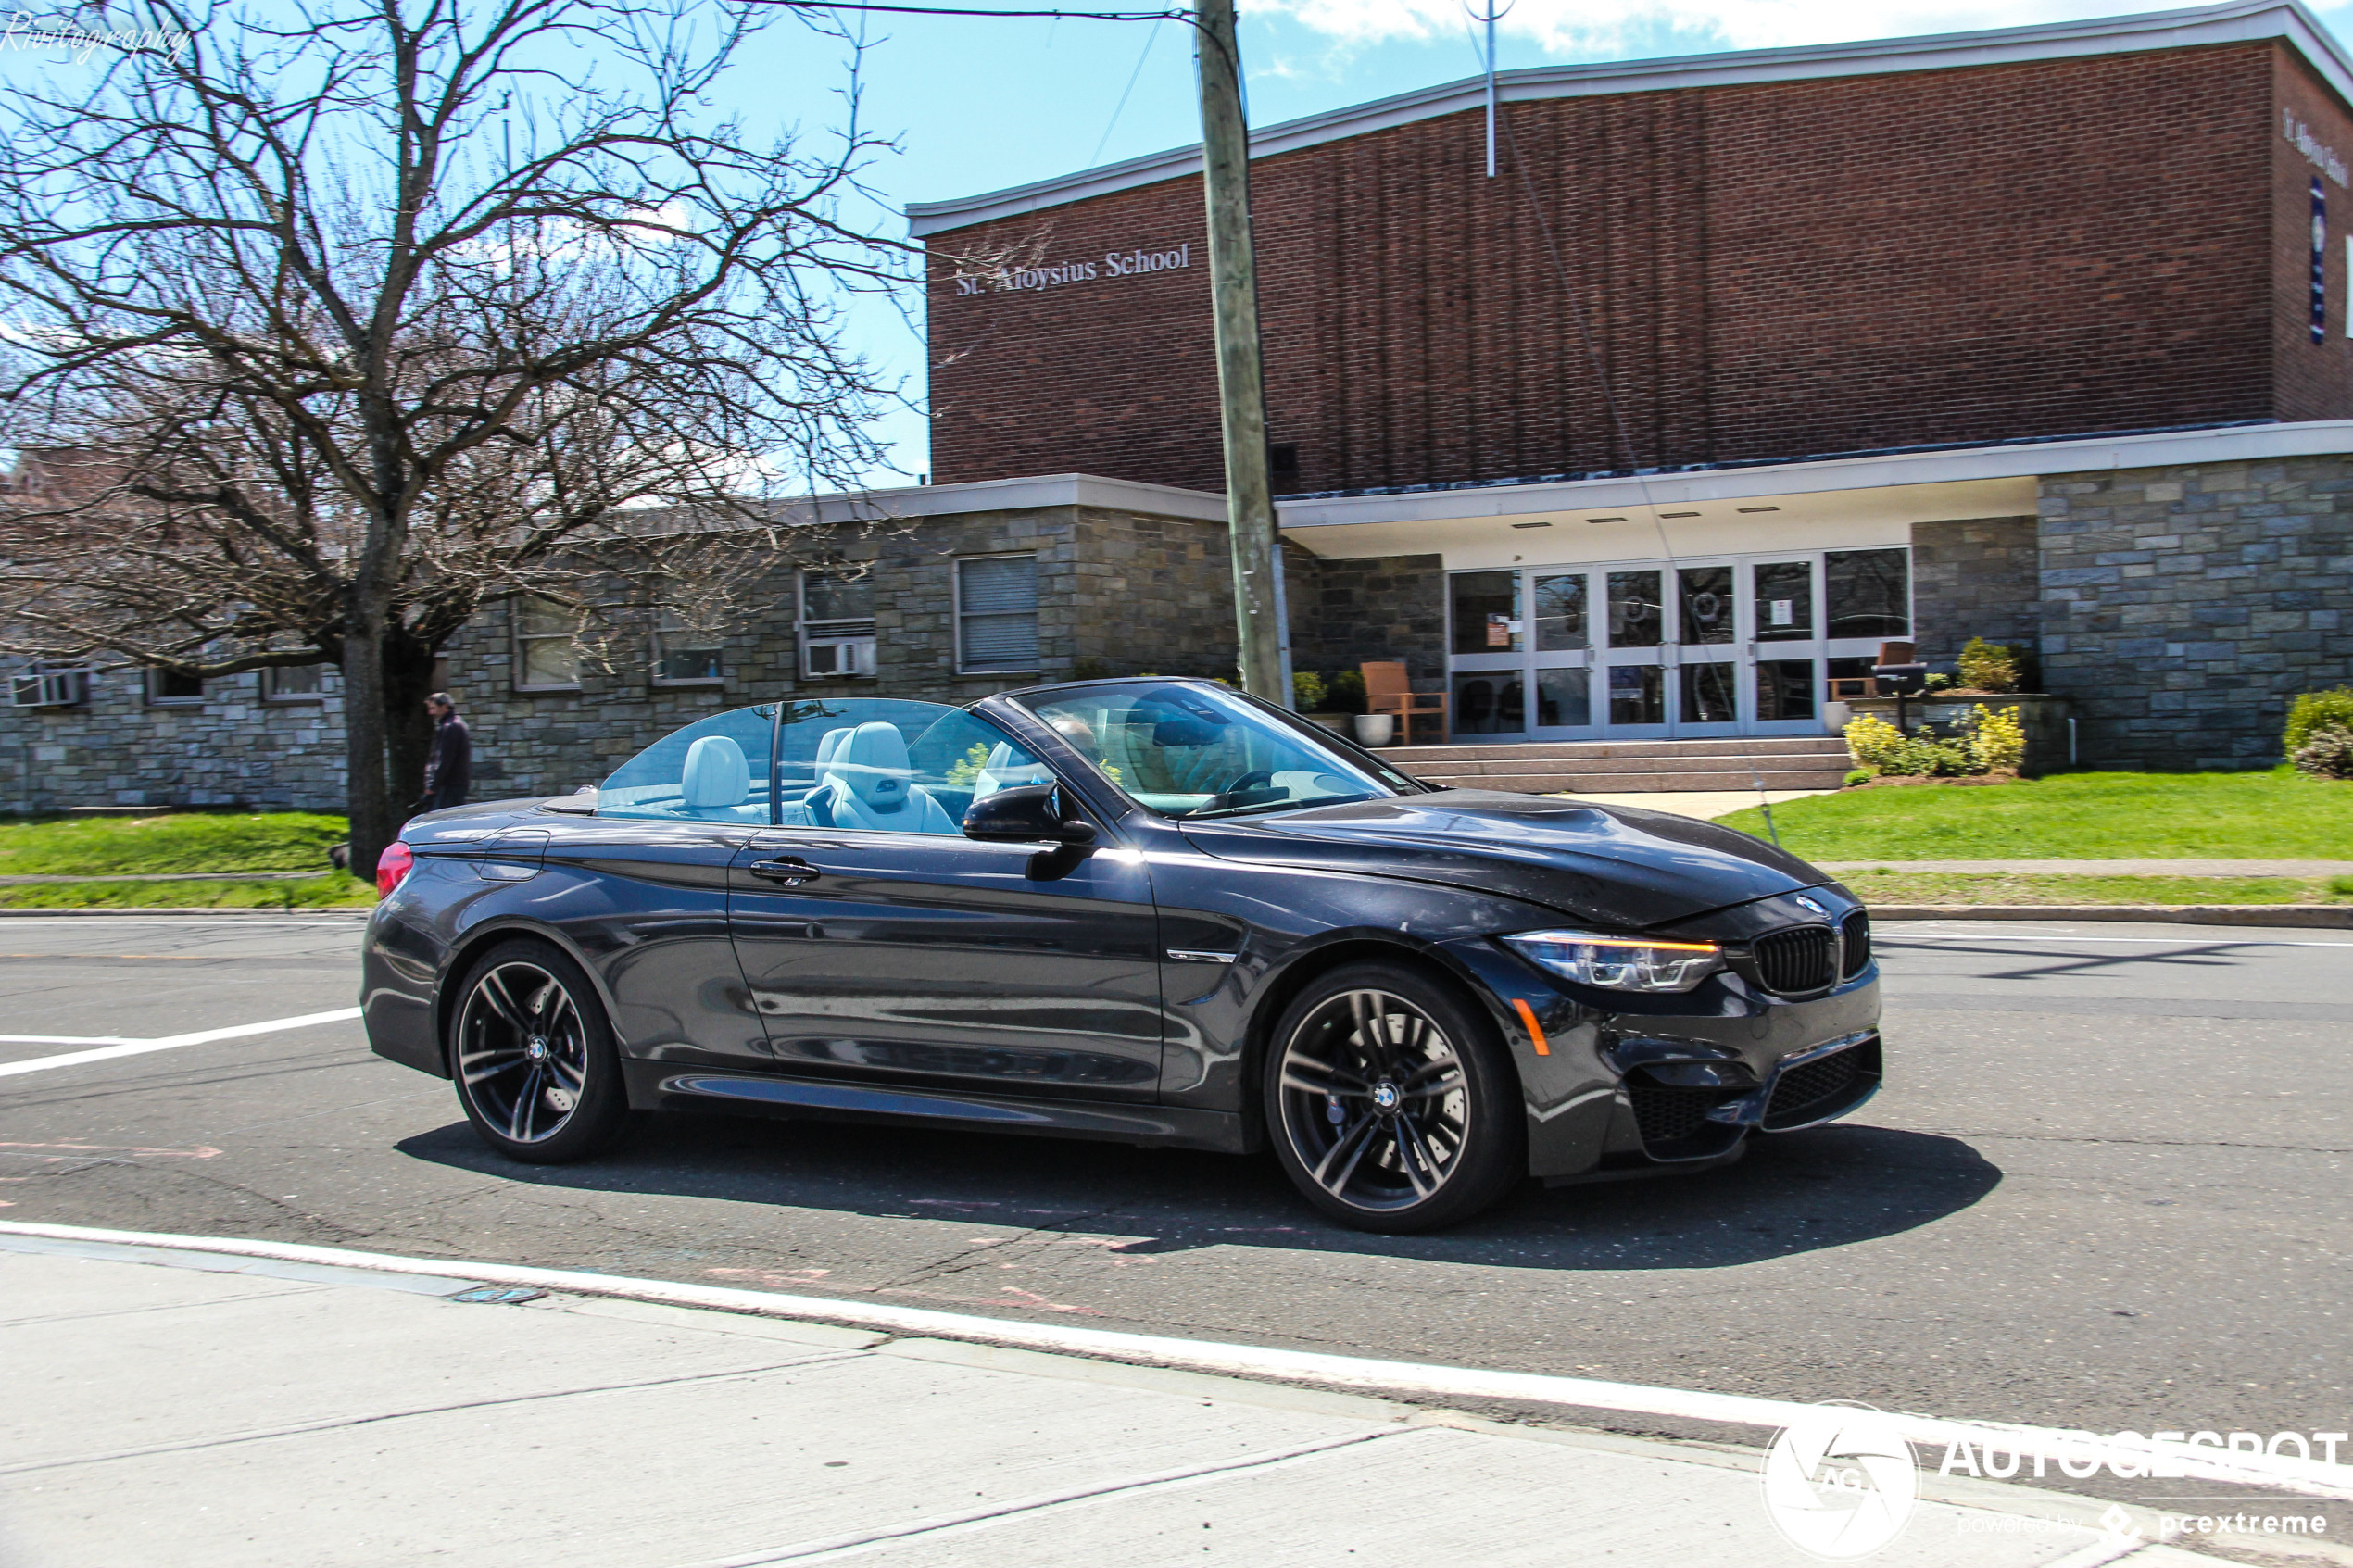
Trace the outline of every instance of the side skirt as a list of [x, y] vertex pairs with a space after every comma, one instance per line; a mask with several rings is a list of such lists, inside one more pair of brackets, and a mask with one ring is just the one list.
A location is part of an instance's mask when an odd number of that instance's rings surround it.
[[1243, 1116], [1185, 1107], [1113, 1106], [946, 1093], [941, 1091], [777, 1077], [623, 1059], [630, 1105], [635, 1110], [679, 1110], [844, 1120], [902, 1125], [952, 1125], [967, 1129], [1195, 1148], [1228, 1153], [1246, 1153], [1251, 1147]]

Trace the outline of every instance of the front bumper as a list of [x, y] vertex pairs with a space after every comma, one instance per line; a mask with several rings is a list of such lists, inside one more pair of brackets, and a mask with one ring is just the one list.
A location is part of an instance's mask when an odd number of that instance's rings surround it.
[[[1639, 997], [1602, 991], [1558, 980], [1491, 942], [1454, 944], [1453, 953], [1496, 999], [1496, 1017], [1512, 1044], [1525, 1098], [1529, 1174], [1554, 1181], [1703, 1166], [1734, 1158], [1749, 1134], [1798, 1131], [1849, 1114], [1875, 1095], [1883, 1074], [1879, 972], [1875, 960], [1817, 993], [1792, 997], [1769, 991], [1745, 964], [1709, 979], [1690, 993]], [[1543, 1049], [1516, 1015], [1524, 1002], [1540, 1026]], [[1784, 923], [1769, 899], [1755, 914], [1768, 926]], [[1836, 897], [1817, 889], [1818, 902]]]

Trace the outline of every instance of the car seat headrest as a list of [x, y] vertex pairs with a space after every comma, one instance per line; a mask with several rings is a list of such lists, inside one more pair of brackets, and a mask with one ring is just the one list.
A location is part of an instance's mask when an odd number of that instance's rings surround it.
[[896, 727], [881, 721], [861, 724], [845, 738], [824, 769], [868, 808], [886, 812], [900, 809], [908, 801], [912, 770], [904, 738]]
[[682, 775], [681, 793], [685, 806], [691, 809], [705, 809], [740, 805], [749, 792], [749, 772], [746, 756], [736, 741], [724, 735], [707, 735], [695, 740], [688, 748]]

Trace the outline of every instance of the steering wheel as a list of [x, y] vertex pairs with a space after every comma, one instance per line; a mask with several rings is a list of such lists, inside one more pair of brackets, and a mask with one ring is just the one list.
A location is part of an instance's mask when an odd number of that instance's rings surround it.
[[1265, 770], [1255, 770], [1244, 773], [1234, 780], [1219, 792], [1220, 797], [1229, 797], [1252, 788], [1273, 784], [1272, 773]]

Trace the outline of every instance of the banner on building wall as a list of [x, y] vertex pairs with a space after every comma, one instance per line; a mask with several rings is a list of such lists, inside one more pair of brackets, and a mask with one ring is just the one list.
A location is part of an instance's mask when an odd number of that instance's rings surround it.
[[2311, 217], [2310, 251], [2310, 340], [2316, 345], [2325, 342], [2325, 307], [2324, 265], [2326, 232], [2325, 197], [2322, 180], [2316, 177], [2310, 181]]

